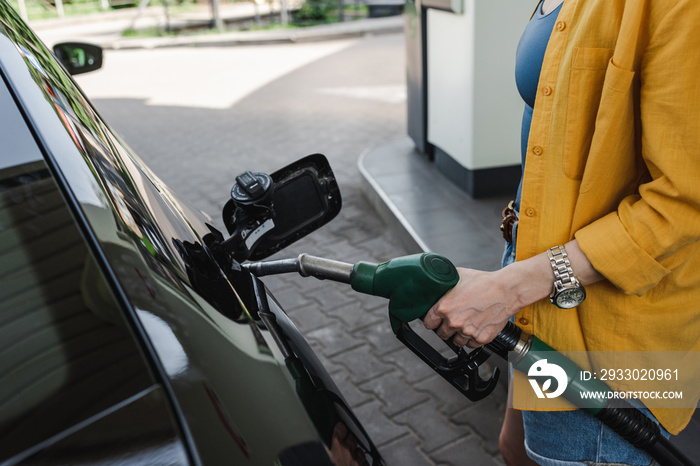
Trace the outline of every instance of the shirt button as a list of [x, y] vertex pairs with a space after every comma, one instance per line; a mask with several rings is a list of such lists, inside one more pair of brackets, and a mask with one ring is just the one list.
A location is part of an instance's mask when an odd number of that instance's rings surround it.
[[542, 94], [545, 96], [549, 96], [552, 92], [552, 90], [550, 86], [546, 86], [542, 88]]
[[521, 317], [519, 320], [519, 322], [523, 325], [527, 325], [529, 324], [529, 320], [527, 318]]
[[566, 24], [564, 21], [560, 21], [556, 23], [556, 26], [555, 26], [558, 31], [562, 31], [566, 28]]
[[534, 146], [532, 149], [533, 154], [538, 156], [542, 155], [543, 152], [543, 148], [540, 146]]
[[531, 208], [526, 209], [526, 212], [525, 212], [528, 217], [533, 217], [537, 214], [536, 213], [535, 209]]

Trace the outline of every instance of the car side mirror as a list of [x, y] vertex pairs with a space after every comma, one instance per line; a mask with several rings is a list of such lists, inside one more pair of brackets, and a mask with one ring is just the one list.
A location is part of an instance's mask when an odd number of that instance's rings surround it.
[[100, 46], [91, 44], [74, 42], [67, 42], [54, 45], [53, 49], [54, 54], [72, 76], [96, 70], [102, 67], [103, 59], [103, 52]]
[[269, 256], [319, 228], [334, 218], [340, 211], [342, 203], [339, 189], [331, 168], [326, 157], [320, 154], [315, 154], [303, 158], [269, 175], [264, 173], [247, 171], [239, 174], [231, 191], [231, 198], [223, 208], [223, 219], [230, 236], [222, 245], [239, 263], [247, 259], [259, 260]]

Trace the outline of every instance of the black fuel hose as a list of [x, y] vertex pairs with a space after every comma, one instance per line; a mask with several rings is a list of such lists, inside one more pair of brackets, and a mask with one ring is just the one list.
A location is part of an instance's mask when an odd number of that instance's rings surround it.
[[647, 452], [662, 466], [698, 466], [692, 461], [663, 435], [658, 425], [627, 401], [616, 399], [611, 401], [594, 416], [613, 430], [634, 446]]

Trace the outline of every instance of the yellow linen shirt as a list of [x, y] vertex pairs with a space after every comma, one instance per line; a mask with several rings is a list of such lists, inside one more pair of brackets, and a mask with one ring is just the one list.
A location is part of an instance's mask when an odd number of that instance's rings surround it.
[[[592, 264], [607, 280], [587, 287], [587, 300], [574, 310], [560, 310], [545, 299], [521, 310], [515, 317], [517, 325], [560, 351], [700, 351], [700, 219], [700, 0], [565, 0], [550, 38], [541, 71], [527, 151], [517, 243], [517, 260], [523, 260], [575, 238]], [[683, 429], [692, 415], [693, 409], [651, 409], [663, 425], [674, 434]], [[516, 378], [514, 406], [533, 391], [521, 375]]]

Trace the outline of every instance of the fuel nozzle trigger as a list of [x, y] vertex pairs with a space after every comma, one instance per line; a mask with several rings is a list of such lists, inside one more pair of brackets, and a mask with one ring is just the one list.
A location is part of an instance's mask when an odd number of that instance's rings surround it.
[[479, 373], [480, 366], [492, 355], [486, 348], [475, 349], [469, 352], [448, 342], [448, 346], [455, 352], [455, 356], [445, 357], [415, 332], [408, 323], [402, 323], [395, 336], [410, 350], [437, 373], [471, 401], [477, 401], [486, 397], [495, 389], [500, 373], [496, 367], [488, 378], [483, 378]]

